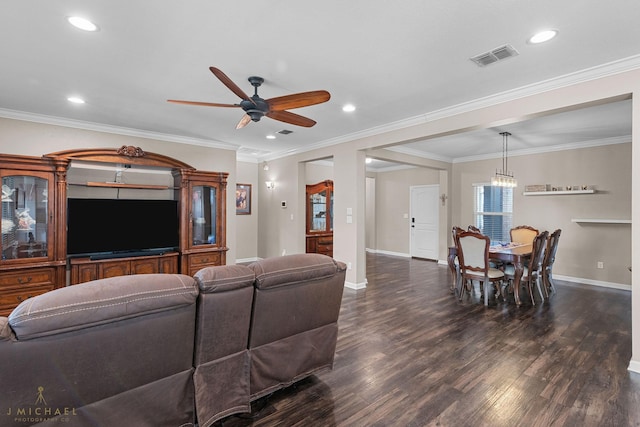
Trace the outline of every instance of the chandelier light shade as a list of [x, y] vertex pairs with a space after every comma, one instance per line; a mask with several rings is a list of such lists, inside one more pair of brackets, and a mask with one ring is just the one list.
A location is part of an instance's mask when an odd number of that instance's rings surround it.
[[508, 170], [508, 137], [512, 134], [508, 132], [501, 132], [500, 134], [503, 138], [502, 165], [502, 170], [496, 170], [496, 174], [491, 179], [491, 186], [508, 187], [517, 187], [517, 181], [514, 177], [513, 172]]

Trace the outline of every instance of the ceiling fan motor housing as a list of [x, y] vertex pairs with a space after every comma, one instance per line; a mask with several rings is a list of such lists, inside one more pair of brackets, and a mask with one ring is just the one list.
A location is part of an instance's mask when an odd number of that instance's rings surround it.
[[240, 107], [250, 116], [252, 121], [257, 122], [267, 113], [269, 112], [269, 106], [263, 99], [256, 95], [254, 95], [250, 98], [253, 100], [242, 100], [240, 103]]

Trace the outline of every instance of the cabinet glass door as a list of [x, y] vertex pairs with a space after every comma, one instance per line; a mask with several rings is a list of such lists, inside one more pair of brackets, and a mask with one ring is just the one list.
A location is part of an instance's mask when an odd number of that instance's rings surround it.
[[333, 231], [333, 216], [334, 218], [333, 212], [334, 194], [333, 190], [330, 191], [329, 210], [329, 217], [330, 221], [329, 226], [330, 226], [329, 231]]
[[2, 238], [1, 242], [2, 260], [42, 257], [47, 257], [49, 217], [48, 202], [48, 180], [38, 177], [22, 175], [13, 175], [2, 177]]
[[327, 211], [326, 194], [326, 190], [316, 193], [310, 194], [309, 198], [309, 203], [311, 214], [310, 232], [317, 232], [325, 231], [327, 226]]
[[192, 233], [191, 233], [193, 245], [217, 244], [216, 227], [216, 214], [217, 210], [216, 201], [216, 187], [201, 185], [192, 186]]

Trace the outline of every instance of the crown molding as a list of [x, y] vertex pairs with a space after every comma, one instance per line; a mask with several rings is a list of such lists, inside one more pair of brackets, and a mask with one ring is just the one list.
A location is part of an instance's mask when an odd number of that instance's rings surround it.
[[[270, 160], [334, 145], [348, 142], [425, 123], [492, 106], [506, 102], [593, 80], [634, 70], [640, 68], [640, 54], [564, 75], [470, 101], [379, 126], [316, 143], [301, 149], [272, 153], [268, 156]], [[429, 159], [455, 163], [458, 160], [447, 157], [427, 154], [423, 152], [407, 149], [399, 152], [415, 155]], [[394, 150], [398, 147], [387, 147]]]
[[[513, 151], [509, 150], [509, 157], [526, 156], [536, 154], [542, 154], [552, 152], [571, 150], [618, 144], [627, 143], [631, 143], [631, 135], [616, 137], [601, 139], [578, 142], [565, 144], [518, 150]], [[467, 156], [453, 159], [452, 163], [462, 163], [483, 160], [501, 158], [503, 153], [491, 153], [491, 154], [472, 156]]]
[[202, 146], [236, 151], [241, 147], [215, 140], [193, 138], [142, 130], [138, 129], [121, 127], [58, 117], [25, 112], [0, 108], [0, 117], [18, 120], [58, 126], [126, 136], [157, 140], [175, 143]]
[[[274, 152], [258, 158], [242, 154], [242, 161], [253, 162], [258, 162], [275, 159], [331, 146], [405, 128], [502, 103], [572, 85], [633, 70], [640, 68], [640, 54], [576, 72], [499, 93], [401, 120], [308, 145], [303, 148]], [[86, 130], [185, 144], [238, 151], [241, 147], [212, 139], [203, 139], [180, 136], [82, 121], [5, 109], [0, 109], [0, 117]], [[446, 160], [437, 156], [427, 157], [422, 153], [422, 157], [443, 161], [459, 161], [455, 159]]]
[[455, 159], [450, 157], [446, 156], [437, 155], [408, 147], [404, 146], [393, 146], [383, 148], [386, 150], [400, 153], [418, 157], [431, 160], [439, 161], [447, 163], [453, 163]]

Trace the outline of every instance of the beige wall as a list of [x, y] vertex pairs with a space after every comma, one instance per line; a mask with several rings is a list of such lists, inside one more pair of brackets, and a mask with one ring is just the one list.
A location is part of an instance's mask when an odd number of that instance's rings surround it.
[[[609, 283], [613, 285], [631, 285], [631, 273], [628, 268], [631, 264], [631, 224], [593, 224], [575, 223], [570, 220], [588, 218], [631, 219], [631, 142], [589, 148], [523, 156], [510, 156], [509, 165], [518, 180], [519, 186], [514, 192], [513, 225], [527, 224], [551, 232], [558, 228], [562, 229], [554, 271], [556, 275]], [[496, 159], [455, 164], [453, 170], [457, 190], [454, 199], [453, 224], [464, 227], [473, 223], [473, 196], [472, 183], [487, 183], [501, 160]], [[524, 186], [531, 184], [549, 184], [553, 186], [593, 185], [598, 190], [596, 194], [523, 196]], [[596, 269], [597, 261], [604, 262], [604, 269]]]
[[306, 185], [310, 185], [318, 183], [322, 181], [329, 180], [333, 180], [333, 165], [331, 161], [327, 162], [321, 162], [320, 164], [310, 163], [304, 163], [305, 177], [305, 181]]
[[[251, 215], [235, 215], [235, 208], [233, 213], [236, 221], [236, 241], [232, 243], [236, 250], [236, 259], [240, 262], [252, 261], [257, 259], [258, 247], [258, 218], [260, 214], [259, 193], [267, 190], [266, 185], [258, 180], [258, 169], [263, 167], [253, 163], [237, 162], [237, 183], [247, 184], [251, 184]], [[227, 242], [230, 247], [231, 242]]]
[[371, 249], [408, 256], [410, 252], [410, 186], [439, 184], [438, 170], [414, 167], [410, 169], [405, 169], [387, 172], [380, 172], [376, 174], [375, 198], [376, 202], [375, 211], [375, 223], [376, 247]]

